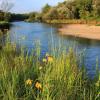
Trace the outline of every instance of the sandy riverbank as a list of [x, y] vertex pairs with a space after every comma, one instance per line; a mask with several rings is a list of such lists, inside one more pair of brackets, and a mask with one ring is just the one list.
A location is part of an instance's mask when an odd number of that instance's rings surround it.
[[92, 39], [100, 40], [100, 26], [91, 25], [83, 24], [68, 24], [64, 25], [60, 28], [59, 29], [60, 33], [64, 35], [72, 36], [79, 37], [83, 38]]

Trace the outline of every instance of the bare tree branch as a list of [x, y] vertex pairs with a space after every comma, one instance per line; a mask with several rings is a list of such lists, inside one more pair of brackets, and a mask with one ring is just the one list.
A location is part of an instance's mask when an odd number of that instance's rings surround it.
[[10, 11], [13, 6], [13, 2], [12, 4], [11, 0], [0, 0], [0, 10], [5, 11], [3, 12], [7, 12]]

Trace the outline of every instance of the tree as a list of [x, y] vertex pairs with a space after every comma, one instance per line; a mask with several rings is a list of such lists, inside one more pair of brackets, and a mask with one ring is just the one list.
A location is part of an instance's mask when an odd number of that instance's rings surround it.
[[83, 19], [88, 20], [90, 18], [100, 18], [100, 0], [67, 0], [61, 3], [58, 3], [58, 5], [54, 7], [52, 7], [47, 4], [46, 4], [42, 10], [42, 15], [43, 17], [41, 18], [46, 19], [55, 19], [53, 18], [58, 19]]
[[10, 17], [10, 16], [9, 12], [12, 7], [13, 7], [13, 2], [12, 4], [11, 0], [1, 0], [0, 5], [0, 9], [3, 13], [4, 11], [4, 16], [3, 17], [5, 21], [9, 21]]
[[70, 11], [67, 7], [63, 6], [61, 7], [60, 7], [57, 9], [59, 17], [59, 19], [65, 19], [69, 18], [70, 14], [69, 15]]
[[10, 11], [13, 6], [13, 2], [12, 4], [11, 0], [1, 0], [1, 2], [0, 9], [5, 12], [6, 12]]
[[3, 21], [4, 19], [4, 12], [0, 10], [0, 21]]
[[37, 12], [33, 12], [29, 14], [29, 16], [28, 21], [31, 22], [36, 20], [36, 18]]
[[76, 2], [76, 7], [79, 9], [80, 17], [81, 18], [85, 19], [86, 18], [90, 16], [93, 9], [92, 4], [92, 0], [75, 0]]
[[37, 13], [36, 16], [36, 20], [42, 22], [43, 18], [42, 20], [42, 14], [41, 13]]
[[42, 13], [45, 14], [51, 9], [51, 6], [47, 4], [42, 8]]
[[48, 13], [45, 14], [44, 19], [49, 19], [50, 20], [54, 19], [58, 19], [58, 13], [56, 8], [54, 7], [50, 9]]
[[93, 4], [94, 16], [100, 17], [100, 0], [93, 0]]

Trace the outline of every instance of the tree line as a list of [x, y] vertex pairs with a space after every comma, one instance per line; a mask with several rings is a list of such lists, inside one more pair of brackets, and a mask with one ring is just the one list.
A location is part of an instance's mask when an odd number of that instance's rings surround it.
[[[71, 19], [83, 19], [87, 20], [91, 19], [100, 20], [100, 0], [67, 0], [61, 3], [57, 3], [59, 4], [56, 6], [51, 6], [48, 4], [47, 4], [43, 7], [41, 12], [40, 13], [38, 12], [33, 12], [26, 14], [13, 14], [6, 11], [6, 14], [4, 14], [1, 10], [0, 13], [0, 20], [6, 20], [10, 21], [19, 20], [25, 20], [30, 22], [35, 21], [39, 21], [52, 20], [56, 20]], [[5, 8], [9, 10], [12, 6], [13, 5], [11, 5]]]
[[53, 6], [53, 7], [48, 4], [45, 5], [42, 9], [41, 13], [33, 13], [35, 12], [31, 13], [31, 14], [29, 18], [30, 22], [32, 20], [38, 20], [36, 19], [43, 20], [52, 20], [57, 19], [57, 20], [61, 19], [59, 20], [64, 19], [87, 19], [85, 20], [90, 19], [95, 19], [97, 20], [98, 19], [99, 21], [100, 17], [100, 0], [67, 0], [61, 3], [57, 3], [59, 4], [57, 6]]

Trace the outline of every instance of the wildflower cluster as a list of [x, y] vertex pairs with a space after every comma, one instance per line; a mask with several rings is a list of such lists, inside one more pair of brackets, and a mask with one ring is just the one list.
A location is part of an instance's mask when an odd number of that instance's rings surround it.
[[43, 57], [43, 61], [44, 63], [51, 62], [49, 63], [53, 62], [54, 58], [53, 60], [53, 57], [48, 54], [46, 54], [44, 59]]
[[34, 86], [36, 89], [41, 90], [42, 90], [42, 84], [38, 81], [35, 82], [35, 84], [33, 84], [33, 80], [29, 79], [28, 78], [25, 82], [26, 85], [30, 86]]
[[42, 86], [40, 82], [37, 81], [35, 84], [35, 88], [39, 90], [42, 90]]
[[30, 85], [31, 87], [33, 80], [29, 79], [27, 79], [25, 83], [27, 84], [25, 85]]

